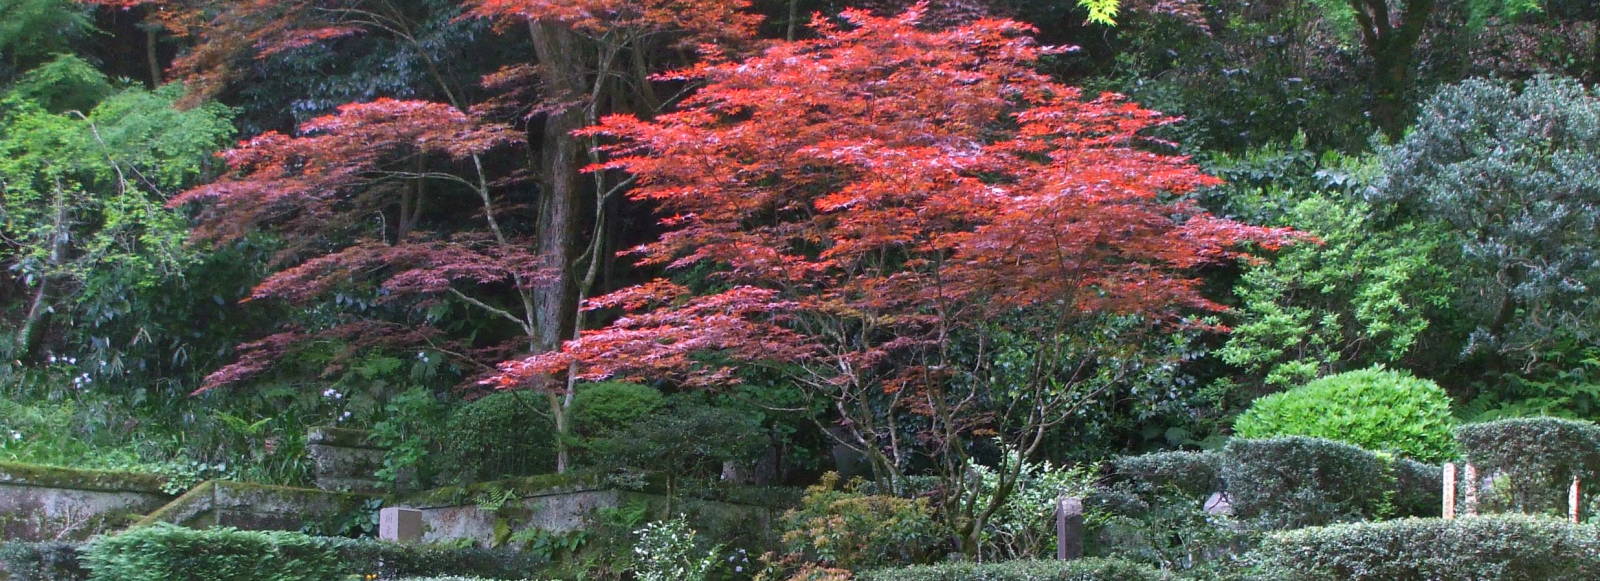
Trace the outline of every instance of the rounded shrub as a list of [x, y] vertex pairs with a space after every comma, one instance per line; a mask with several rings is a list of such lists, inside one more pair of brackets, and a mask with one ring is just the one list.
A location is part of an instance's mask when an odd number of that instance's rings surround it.
[[1255, 554], [1267, 579], [1294, 581], [1389, 581], [1393, 580], [1528, 581], [1563, 579], [1600, 579], [1600, 527], [1570, 524], [1561, 520], [1520, 515], [1501, 515], [1452, 519], [1408, 519], [1376, 523], [1358, 523], [1294, 530], [1269, 536]]
[[515, 392], [501, 392], [477, 400], [457, 409], [446, 422], [444, 440], [441, 445], [444, 461], [444, 472], [466, 482], [549, 473], [555, 469], [555, 429], [547, 414], [545, 400], [539, 395]]
[[1436, 383], [1404, 373], [1375, 367], [1325, 377], [1289, 391], [1260, 398], [1235, 421], [1235, 435], [1246, 438], [1266, 438], [1280, 436], [1304, 436], [1337, 440], [1368, 449], [1387, 451], [1426, 462], [1439, 462], [1455, 457], [1457, 452], [1451, 433], [1450, 398]]
[[639, 384], [619, 382], [604, 382], [578, 386], [570, 410], [574, 431], [581, 435], [592, 437], [602, 435], [628, 426], [663, 407], [667, 401], [660, 391], [651, 387]]
[[1600, 473], [1600, 427], [1592, 422], [1545, 417], [1509, 419], [1465, 425], [1457, 428], [1456, 435], [1466, 458], [1484, 474], [1494, 474], [1497, 479], [1496, 493], [1487, 497], [1484, 508], [1488, 510], [1509, 509], [1521, 512], [1537, 512], [1559, 510], [1565, 507], [1568, 484], [1576, 477], [1592, 482]]
[[1087, 558], [1072, 561], [1026, 560], [983, 563], [961, 562], [866, 571], [855, 575], [861, 581], [1156, 581], [1168, 578], [1159, 571], [1144, 565], [1118, 559]]

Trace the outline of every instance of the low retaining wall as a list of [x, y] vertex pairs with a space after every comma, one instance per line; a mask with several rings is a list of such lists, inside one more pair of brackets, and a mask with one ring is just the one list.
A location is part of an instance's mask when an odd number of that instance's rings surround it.
[[693, 526], [703, 532], [729, 532], [753, 535], [771, 535], [773, 521], [783, 510], [773, 507], [684, 497], [675, 499], [669, 509], [667, 496], [658, 493], [620, 490], [587, 476], [546, 475], [519, 479], [474, 484], [468, 487], [447, 487], [395, 499], [389, 505], [418, 509], [422, 514], [422, 542], [444, 542], [467, 538], [480, 546], [495, 546], [497, 535], [504, 536], [528, 529], [537, 529], [558, 533], [581, 529], [601, 510], [644, 502], [653, 514], [684, 513]]
[[160, 490], [164, 479], [153, 475], [71, 469], [7, 463], [0, 463], [0, 541], [80, 540], [101, 532], [126, 526], [132, 519], [158, 509], [173, 498]]
[[377, 497], [373, 495], [222, 481], [208, 481], [139, 521], [134, 526], [143, 526], [163, 522], [195, 528], [226, 526], [249, 530], [300, 530], [308, 523], [328, 520], [366, 510], [367, 501]]

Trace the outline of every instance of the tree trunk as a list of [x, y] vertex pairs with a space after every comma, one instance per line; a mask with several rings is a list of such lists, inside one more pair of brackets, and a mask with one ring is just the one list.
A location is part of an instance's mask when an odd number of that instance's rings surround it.
[[18, 359], [30, 358], [40, 341], [42, 327], [47, 317], [49, 306], [49, 297], [52, 290], [50, 270], [54, 270], [64, 264], [66, 259], [68, 239], [66, 231], [68, 212], [66, 194], [58, 187], [55, 192], [55, 199], [53, 203], [54, 218], [50, 238], [50, 251], [47, 270], [39, 273], [38, 287], [35, 291], [25, 318], [14, 339], [14, 349], [13, 358]]
[[158, 29], [152, 25], [145, 26], [146, 40], [146, 59], [150, 77], [151, 89], [159, 88], [163, 81], [158, 52]]
[[[576, 307], [575, 301], [576, 283], [570, 266], [576, 250], [581, 201], [579, 172], [584, 148], [572, 132], [584, 127], [584, 108], [570, 103], [584, 94], [584, 69], [577, 35], [557, 25], [530, 22], [530, 30], [537, 58], [542, 68], [544, 85], [550, 92], [547, 98], [567, 105], [547, 115], [542, 133], [538, 163], [540, 192], [536, 227], [537, 247], [541, 266], [549, 277], [540, 284], [535, 295], [535, 332], [531, 342], [537, 351], [554, 351], [568, 334]], [[565, 398], [551, 399], [552, 412], [557, 428], [558, 470], [565, 472], [569, 464], [566, 440], [570, 427], [566, 421]]]

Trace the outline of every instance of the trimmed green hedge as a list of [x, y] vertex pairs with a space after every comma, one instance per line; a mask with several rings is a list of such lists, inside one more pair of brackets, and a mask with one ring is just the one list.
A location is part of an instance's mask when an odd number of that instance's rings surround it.
[[1600, 427], [1591, 422], [1544, 417], [1510, 419], [1464, 425], [1455, 432], [1468, 460], [1483, 474], [1497, 473], [1503, 480], [1501, 494], [1486, 495], [1482, 509], [1491, 511], [1507, 509], [1527, 513], [1551, 511], [1560, 512], [1566, 508], [1566, 492], [1573, 477], [1592, 482], [1600, 476]]
[[962, 562], [867, 571], [857, 574], [858, 581], [1158, 581], [1170, 578], [1159, 571], [1144, 565], [1117, 559], [1086, 558], [1072, 561], [1051, 561], [1043, 560], [984, 563]]
[[1112, 462], [1117, 475], [1137, 483], [1142, 492], [1176, 491], [1188, 496], [1204, 498], [1221, 489], [1221, 456], [1214, 452], [1173, 451], [1123, 457]]
[[376, 575], [381, 579], [435, 575], [470, 575], [506, 579], [528, 578], [545, 564], [520, 553], [469, 548], [401, 545], [372, 540], [313, 536], [283, 531], [245, 531], [229, 528], [199, 530], [161, 524], [95, 540], [83, 552], [83, 563], [91, 572], [92, 581], [326, 581], [352, 575]]
[[1268, 529], [1287, 529], [1343, 522], [1405, 516], [1435, 515], [1441, 500], [1440, 483], [1427, 474], [1439, 469], [1423, 464], [1411, 463], [1335, 441], [1301, 437], [1290, 437], [1257, 440], [1235, 439], [1224, 448], [1221, 474], [1236, 516]]
[[1408, 519], [1377, 523], [1347, 524], [1277, 533], [1268, 538], [1256, 554], [1266, 578], [1290, 581], [1377, 581], [1381, 580], [1524, 581], [1600, 579], [1600, 527], [1572, 524], [1555, 519], [1516, 515], [1500, 515], [1457, 519]]
[[80, 563], [80, 545], [60, 542], [13, 542], [0, 544], [0, 578], [12, 581], [82, 581], [88, 579], [89, 572]]
[[1234, 423], [1235, 434], [1244, 438], [1267, 438], [1283, 436], [1303, 436], [1329, 439], [1348, 443], [1370, 450], [1382, 450], [1428, 462], [1441, 462], [1457, 457], [1457, 448], [1451, 434], [1452, 420], [1449, 396], [1434, 382], [1399, 372], [1374, 367], [1325, 377], [1291, 390], [1257, 399]]

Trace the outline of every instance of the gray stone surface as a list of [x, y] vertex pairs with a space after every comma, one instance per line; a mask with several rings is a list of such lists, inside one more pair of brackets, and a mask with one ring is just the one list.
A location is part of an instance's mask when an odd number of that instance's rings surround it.
[[423, 529], [421, 511], [414, 509], [393, 507], [380, 509], [379, 528], [379, 536], [380, 540], [408, 543], [414, 543], [421, 540]]
[[108, 477], [107, 473], [14, 465], [0, 466], [0, 541], [80, 540], [95, 534], [124, 527], [134, 518], [154, 510], [167, 503], [172, 497], [159, 491], [159, 480], [142, 481], [137, 478]]
[[307, 438], [307, 452], [314, 465], [314, 476], [317, 487], [324, 490], [366, 493], [376, 493], [384, 491], [384, 483], [376, 478], [376, 474], [382, 467], [386, 450], [370, 443], [364, 431], [322, 427], [310, 429]]

